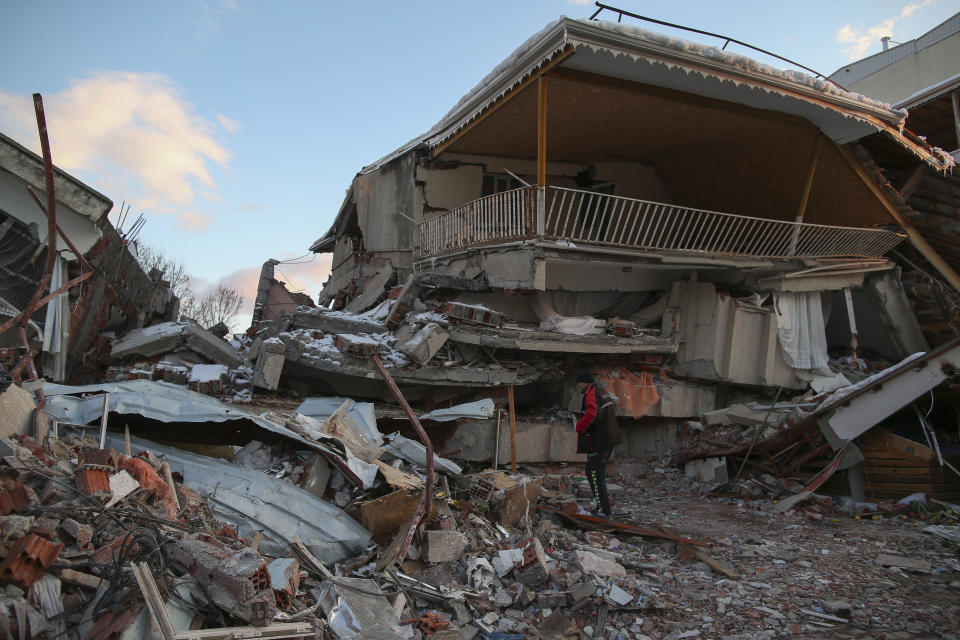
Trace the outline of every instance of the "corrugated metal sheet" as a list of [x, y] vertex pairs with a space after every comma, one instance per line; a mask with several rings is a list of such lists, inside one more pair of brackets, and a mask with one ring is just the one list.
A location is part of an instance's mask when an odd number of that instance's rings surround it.
[[101, 417], [103, 406], [102, 394], [87, 398], [75, 397], [81, 394], [96, 394], [109, 393], [109, 412], [122, 414], [136, 414], [164, 422], [213, 423], [235, 420], [247, 420], [262, 428], [300, 443], [309, 448], [330, 453], [329, 449], [310, 441], [288, 428], [237, 406], [224, 403], [214, 398], [169, 383], [147, 380], [132, 380], [123, 382], [76, 386], [45, 384], [43, 389], [47, 399], [43, 411], [59, 421], [74, 424], [88, 424]]
[[910, 56], [960, 31], [960, 12], [953, 16], [930, 31], [918, 38], [873, 55], [842, 67], [830, 75], [830, 79], [844, 86], [849, 86], [893, 64], [902, 59]]
[[[368, 543], [371, 534], [341, 509], [286, 481], [276, 479], [259, 471], [138, 438], [131, 438], [132, 450], [148, 449], [157, 456], [164, 456], [173, 470], [182, 474], [186, 485], [194, 489], [208, 500], [217, 519], [237, 525], [241, 536], [252, 536], [258, 531], [263, 532], [262, 553], [275, 556], [288, 556], [293, 539], [297, 537], [319, 558], [329, 564], [350, 556]], [[121, 451], [124, 447], [124, 436], [119, 434], [108, 434], [106, 445]]]

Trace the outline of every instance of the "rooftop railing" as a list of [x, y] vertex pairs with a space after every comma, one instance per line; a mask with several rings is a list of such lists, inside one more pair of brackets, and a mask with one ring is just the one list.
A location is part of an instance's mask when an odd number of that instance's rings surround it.
[[903, 240], [906, 235], [885, 230], [824, 225], [773, 220], [697, 209], [565, 188], [528, 186], [484, 197], [443, 213], [420, 224], [420, 258], [426, 258], [473, 247], [519, 240], [562, 240], [574, 243], [631, 249], [707, 255], [770, 258], [881, 257]]

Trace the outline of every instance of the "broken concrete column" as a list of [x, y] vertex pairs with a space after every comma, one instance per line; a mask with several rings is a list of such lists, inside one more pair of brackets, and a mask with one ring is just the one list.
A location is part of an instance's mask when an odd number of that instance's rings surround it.
[[704, 459], [688, 461], [684, 467], [684, 472], [686, 476], [694, 480], [704, 482], [728, 482], [728, 471], [725, 457], [713, 457]]
[[426, 364], [439, 350], [445, 344], [450, 334], [436, 323], [430, 322], [405, 342], [398, 345], [397, 349], [419, 364]]
[[389, 316], [386, 322], [386, 326], [390, 329], [396, 329], [403, 321], [406, 315], [412, 307], [422, 289], [420, 282], [415, 275], [411, 274], [407, 279], [394, 303]]
[[186, 344], [190, 349], [213, 362], [238, 368], [242, 363], [242, 359], [237, 351], [229, 343], [198, 326], [189, 325], [182, 330]]
[[514, 568], [514, 575], [519, 582], [528, 588], [542, 584], [548, 580], [550, 576], [547, 564], [547, 557], [540, 542], [537, 538], [533, 538], [532, 542], [523, 550], [523, 556], [520, 564]]
[[384, 294], [386, 287], [394, 276], [395, 272], [392, 266], [387, 265], [371, 278], [362, 291], [347, 305], [345, 311], [357, 314], [361, 313], [378, 302], [380, 296]]
[[262, 342], [256, 358], [253, 381], [255, 387], [273, 391], [277, 389], [285, 360], [286, 349], [284, 343], [276, 338], [271, 338]]
[[468, 539], [458, 531], [436, 530], [426, 531], [426, 541], [425, 560], [429, 562], [451, 562], [458, 559], [468, 544]]
[[[352, 318], [330, 313], [323, 310], [299, 311], [293, 313], [290, 326], [305, 329], [314, 329], [333, 334], [348, 333], [381, 333], [386, 330], [383, 324], [369, 321], [358, 318]], [[274, 329], [271, 325], [271, 334]]]
[[236, 616], [261, 627], [270, 623], [276, 613], [276, 602], [268, 570], [264, 560], [257, 552], [247, 546], [236, 552], [207, 534], [193, 534], [178, 542], [171, 550], [171, 556], [206, 586], [216, 605]]
[[123, 359], [133, 356], [150, 357], [174, 351], [184, 345], [211, 362], [237, 367], [242, 363], [242, 359], [237, 351], [229, 343], [198, 326], [186, 323], [167, 322], [129, 332], [122, 338], [115, 341], [112, 346], [111, 354], [114, 359]]

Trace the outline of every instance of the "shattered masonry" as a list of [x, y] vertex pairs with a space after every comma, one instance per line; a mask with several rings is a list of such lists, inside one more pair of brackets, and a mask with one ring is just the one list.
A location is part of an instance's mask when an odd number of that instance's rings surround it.
[[[25, 329], [44, 382], [25, 374], [17, 340], [0, 346], [0, 628], [11, 637], [138, 638], [238, 637], [448, 639], [611, 638], [948, 637], [960, 624], [960, 446], [956, 433], [960, 363], [958, 254], [948, 240], [957, 221], [943, 206], [957, 190], [952, 154], [929, 146], [909, 126], [930, 127], [931, 106], [913, 103], [901, 136], [904, 113], [819, 79], [773, 69], [736, 55], [620, 24], [561, 18], [518, 49], [429, 132], [358, 172], [331, 227], [309, 250], [332, 253], [334, 268], [317, 301], [276, 279], [277, 259], [263, 263], [251, 328], [238, 336], [182, 318], [162, 273], [146, 273], [135, 263], [136, 238], [110, 225], [108, 198], [55, 169], [57, 212], [77, 230], [55, 264], [59, 281], [95, 272], [28, 319]], [[587, 369], [611, 397], [625, 438], [607, 467], [615, 517], [597, 518], [572, 425], [581, 408], [573, 374]], [[44, 257], [42, 212], [0, 211], [0, 270], [0, 321], [17, 318], [45, 276], [28, 257]], [[0, 189], [44, 188], [42, 159], [0, 134]], [[944, 103], [951, 89], [941, 83], [924, 92]]]

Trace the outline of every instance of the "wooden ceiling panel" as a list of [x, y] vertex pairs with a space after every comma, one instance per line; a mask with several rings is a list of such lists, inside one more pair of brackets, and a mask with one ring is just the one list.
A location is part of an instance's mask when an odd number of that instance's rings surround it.
[[[637, 161], [654, 166], [676, 203], [693, 207], [761, 217], [791, 220], [795, 217], [817, 129], [802, 118], [705, 98], [667, 89], [561, 69], [549, 73], [547, 139], [547, 161], [580, 164], [608, 161]], [[892, 222], [884, 209], [840, 157], [833, 142], [824, 140], [805, 221], [826, 224], [859, 225], [886, 224]], [[459, 153], [536, 159], [537, 101], [536, 83], [531, 84], [449, 145], [448, 150]]]

